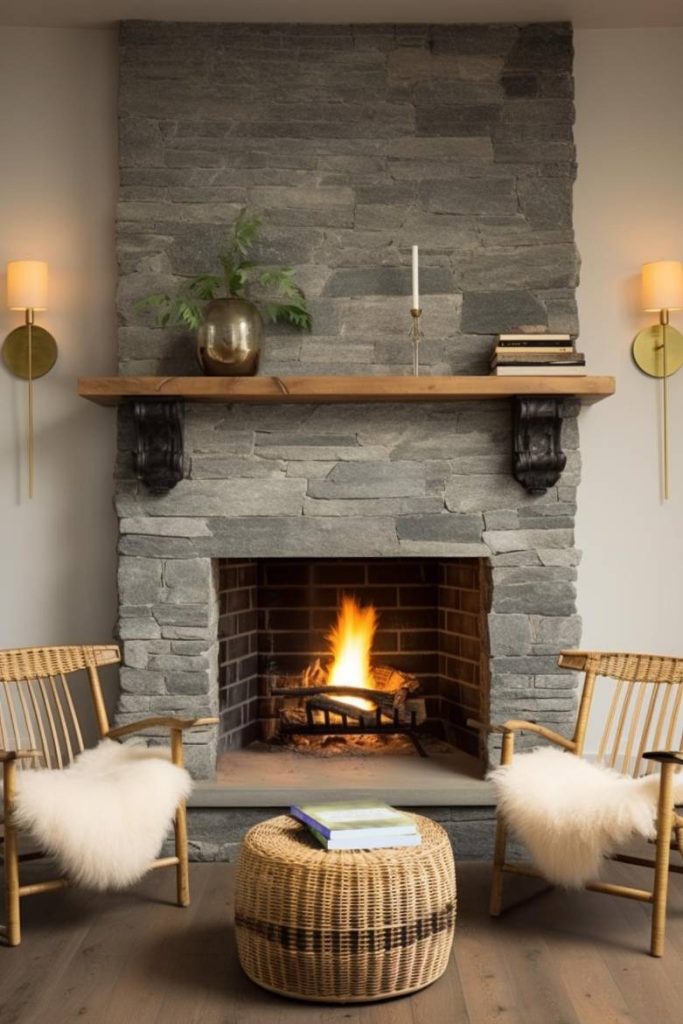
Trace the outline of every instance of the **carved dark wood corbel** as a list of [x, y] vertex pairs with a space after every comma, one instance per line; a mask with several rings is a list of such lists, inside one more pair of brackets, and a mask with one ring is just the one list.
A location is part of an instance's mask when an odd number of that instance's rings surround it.
[[513, 399], [513, 440], [512, 471], [515, 478], [530, 494], [540, 495], [557, 483], [566, 465], [566, 456], [561, 446], [563, 399], [551, 397], [526, 397], [518, 396]]
[[135, 466], [137, 477], [145, 484], [152, 494], [163, 495], [173, 488], [183, 477], [183, 446], [184, 404], [183, 400], [150, 399], [134, 401], [133, 414], [136, 432]]
[[[563, 403], [562, 398], [548, 397], [518, 397], [513, 398], [513, 444], [512, 471], [515, 478], [530, 494], [541, 494], [557, 483], [566, 464], [566, 457], [561, 446]], [[173, 488], [183, 477], [183, 449], [184, 403], [181, 399], [149, 399], [133, 401], [133, 415], [136, 431], [135, 467], [138, 478], [145, 484], [152, 494], [163, 495]]]

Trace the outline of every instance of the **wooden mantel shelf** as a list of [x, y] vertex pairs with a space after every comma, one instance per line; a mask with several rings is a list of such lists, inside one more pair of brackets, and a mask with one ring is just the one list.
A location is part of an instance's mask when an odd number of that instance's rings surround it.
[[524, 396], [555, 398], [574, 397], [585, 403], [595, 402], [614, 394], [615, 378], [606, 376], [510, 377], [480, 376], [353, 376], [227, 377], [100, 377], [79, 379], [79, 395], [98, 404], [110, 406], [132, 399], [183, 399], [187, 401], [229, 403], [305, 403], [399, 402], [478, 400], [498, 400]]
[[137, 475], [155, 495], [165, 494], [183, 478], [185, 472], [184, 445], [185, 402], [246, 403], [308, 403], [447, 402], [473, 400], [509, 400], [512, 408], [512, 475], [530, 494], [541, 494], [558, 482], [567, 461], [560, 442], [565, 398], [575, 398], [587, 404], [613, 395], [616, 385], [612, 377], [591, 377], [399, 376], [191, 377], [121, 377], [80, 378], [79, 395], [102, 406], [131, 405], [136, 431], [136, 449], [134, 455]]

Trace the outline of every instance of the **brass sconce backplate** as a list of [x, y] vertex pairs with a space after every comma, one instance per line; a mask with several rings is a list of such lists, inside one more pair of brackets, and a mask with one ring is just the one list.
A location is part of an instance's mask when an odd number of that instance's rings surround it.
[[[657, 324], [645, 328], [638, 333], [634, 340], [632, 349], [634, 361], [643, 372], [653, 377], [660, 378], [674, 374], [683, 366], [683, 335], [675, 328], [668, 325]], [[664, 368], [664, 358], [663, 335], [666, 331], [666, 375]]]
[[[17, 377], [25, 380], [29, 378], [28, 355], [28, 329], [26, 325], [22, 325], [10, 332], [5, 339], [2, 350], [3, 359], [9, 371]], [[48, 331], [34, 324], [32, 328], [31, 377], [35, 379], [42, 377], [50, 371], [57, 361], [57, 345], [55, 339]]]

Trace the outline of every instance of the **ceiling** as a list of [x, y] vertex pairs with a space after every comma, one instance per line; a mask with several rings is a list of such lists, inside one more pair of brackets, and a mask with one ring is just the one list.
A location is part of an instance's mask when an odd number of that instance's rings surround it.
[[572, 21], [577, 28], [683, 26], [683, 3], [679, 0], [0, 0], [0, 25], [59, 27], [94, 27], [110, 25], [122, 19], [144, 19], [170, 21], [358, 23], [405, 22], [429, 23], [515, 21]]

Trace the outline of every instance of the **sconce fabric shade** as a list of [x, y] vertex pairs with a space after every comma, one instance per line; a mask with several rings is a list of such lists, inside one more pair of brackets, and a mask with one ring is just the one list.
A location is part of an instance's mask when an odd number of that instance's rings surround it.
[[655, 312], [666, 310], [683, 309], [683, 261], [660, 261], [644, 264], [641, 271], [642, 295], [642, 307], [644, 311]]
[[46, 262], [40, 261], [12, 261], [7, 264], [7, 297], [8, 307], [13, 310], [24, 310], [28, 309], [43, 310], [47, 308], [48, 266]]

